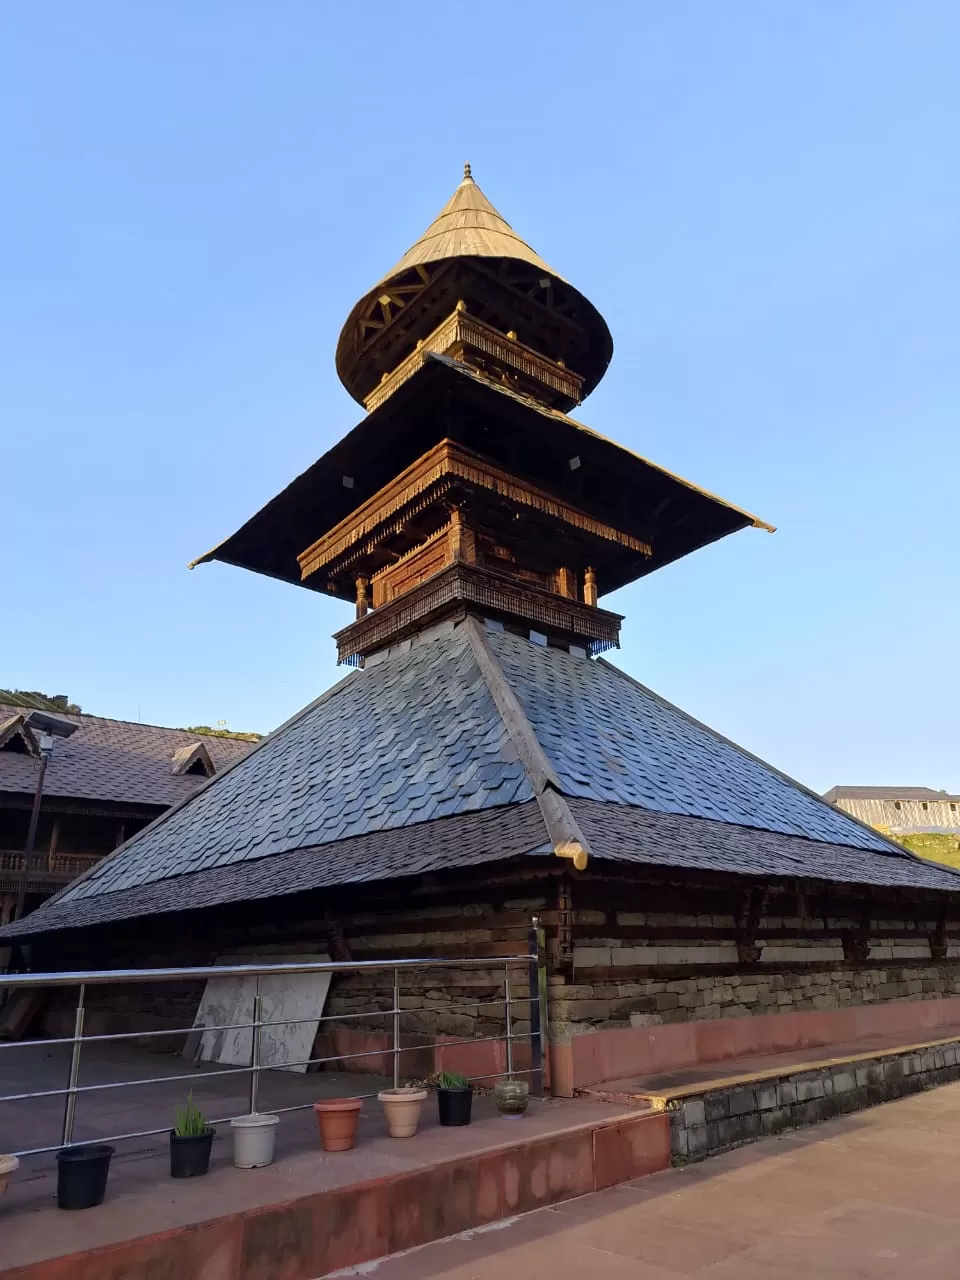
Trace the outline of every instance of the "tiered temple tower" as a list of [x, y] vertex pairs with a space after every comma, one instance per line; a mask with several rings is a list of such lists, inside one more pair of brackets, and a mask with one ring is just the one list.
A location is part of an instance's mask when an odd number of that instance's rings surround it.
[[[208, 963], [223, 955], [329, 952], [352, 959], [471, 958], [526, 954], [531, 910], [546, 928], [551, 1089], [562, 1094], [614, 1077], [689, 1066], [688, 1051], [755, 1054], [798, 1042], [797, 1014], [830, 1010], [831, 1034], [846, 1044], [885, 1025], [884, 1002], [898, 1001], [897, 1026], [930, 1029], [931, 996], [960, 994], [960, 876], [915, 857], [642, 686], [597, 652], [617, 644], [621, 618], [598, 605], [599, 597], [735, 530], [761, 522], [591, 431], [567, 415], [605, 373], [612, 340], [599, 312], [510, 229], [467, 173], [435, 223], [350, 313], [338, 346], [338, 372], [367, 415], [332, 449], [208, 556], [344, 599], [356, 614], [336, 637], [341, 660], [359, 667], [34, 913], [0, 930], [0, 939], [30, 939], [33, 964], [50, 969]], [[433, 970], [404, 980], [405, 1019], [428, 1063], [415, 1076], [448, 1064], [446, 1037], [468, 1037], [462, 1068], [480, 1076], [493, 1027], [474, 987], [449, 986], [438, 1005]], [[327, 996], [323, 1051], [367, 1064], [389, 1026], [356, 1011], [392, 1007], [389, 968], [377, 984], [338, 975]], [[700, 1124], [680, 1153], [704, 1152], [715, 1125]], [[724, 1021], [714, 1035], [667, 1025]], [[129, 1029], [149, 1028], [149, 1010], [131, 1010]]]
[[576, 646], [594, 654], [618, 644], [621, 617], [598, 606], [599, 597], [735, 529], [763, 523], [590, 431], [566, 415], [600, 382], [612, 355], [612, 336], [597, 309], [517, 235], [480, 190], [466, 164], [462, 181], [438, 217], [392, 269], [354, 305], [339, 339], [336, 364], [342, 383], [369, 414], [345, 439], [235, 534], [207, 556], [299, 583], [354, 603], [357, 619], [337, 634], [339, 659], [354, 664], [441, 619], [476, 612], [558, 647]]

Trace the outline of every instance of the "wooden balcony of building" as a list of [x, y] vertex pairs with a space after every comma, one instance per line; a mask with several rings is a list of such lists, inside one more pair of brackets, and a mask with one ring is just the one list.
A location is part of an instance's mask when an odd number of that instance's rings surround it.
[[[32, 857], [27, 887], [27, 893], [51, 893], [62, 887], [86, 871], [103, 857], [104, 853], [69, 853], [36, 851]], [[0, 849], [0, 893], [15, 893], [18, 888], [24, 865], [24, 854], [22, 850]]]

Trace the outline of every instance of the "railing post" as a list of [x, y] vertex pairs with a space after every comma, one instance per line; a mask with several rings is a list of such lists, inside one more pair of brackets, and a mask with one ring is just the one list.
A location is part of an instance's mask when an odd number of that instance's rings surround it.
[[544, 1072], [547, 1037], [547, 976], [544, 931], [539, 918], [534, 916], [528, 933], [529, 972], [530, 1045], [532, 1078], [531, 1089], [535, 1096], [542, 1097], [544, 1093]]
[[394, 968], [393, 999], [393, 1088], [399, 1088], [400, 1082], [400, 975], [399, 968]]
[[81, 1043], [83, 1039], [85, 986], [80, 984], [75, 1015], [75, 1025], [71, 1051], [71, 1056], [68, 1081], [68, 1092], [65, 1101], [61, 1146], [72, 1146], [73, 1140], [77, 1103], [77, 1089], [79, 1074]]
[[251, 1051], [251, 1066], [249, 1090], [249, 1114], [257, 1114], [259, 1086], [262, 1012], [261, 981], [259, 974], [256, 979], [255, 991], [253, 1003], [253, 1017]]
[[513, 1077], [514, 1068], [513, 1051], [513, 1031], [512, 1004], [510, 980], [509, 962], [505, 966], [504, 980], [505, 994], [505, 1018], [507, 1061], [507, 1073], [509, 1078]]

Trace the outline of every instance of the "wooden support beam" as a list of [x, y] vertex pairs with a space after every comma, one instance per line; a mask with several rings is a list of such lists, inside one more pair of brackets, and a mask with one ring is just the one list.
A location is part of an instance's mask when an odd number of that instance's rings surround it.
[[939, 909], [935, 930], [929, 935], [931, 958], [938, 961], [946, 960], [948, 952], [948, 946], [946, 929], [948, 912], [947, 902], [944, 902]]
[[753, 887], [745, 895], [740, 917], [740, 925], [737, 932], [737, 946], [739, 961], [744, 964], [757, 964], [761, 958], [762, 946], [757, 944], [757, 933], [766, 893], [765, 887]]
[[577, 599], [576, 575], [573, 570], [567, 567], [562, 567], [557, 570], [557, 585], [558, 593], [566, 598]]
[[340, 919], [327, 911], [324, 917], [327, 932], [328, 942], [331, 959], [337, 962], [349, 962], [354, 959], [344, 934]]
[[573, 941], [573, 896], [572, 885], [568, 876], [564, 875], [558, 883], [557, 903], [558, 969], [569, 982], [573, 977], [573, 958], [574, 954]]
[[858, 963], [864, 963], [870, 959], [871, 903], [869, 896], [864, 896], [860, 911], [860, 921], [857, 929], [849, 932], [844, 937], [843, 942], [845, 959]]
[[368, 577], [362, 575], [358, 575], [355, 580], [356, 588], [356, 618], [359, 620], [367, 615], [369, 608], [369, 595], [370, 581]]

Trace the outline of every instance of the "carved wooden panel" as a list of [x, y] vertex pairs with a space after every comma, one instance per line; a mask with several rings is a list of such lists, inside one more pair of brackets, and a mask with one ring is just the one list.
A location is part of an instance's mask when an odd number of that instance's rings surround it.
[[420, 546], [409, 552], [394, 564], [374, 575], [372, 580], [374, 609], [380, 608], [440, 570], [451, 561], [449, 529], [445, 527]]

